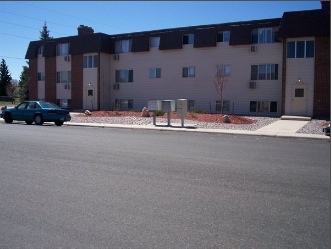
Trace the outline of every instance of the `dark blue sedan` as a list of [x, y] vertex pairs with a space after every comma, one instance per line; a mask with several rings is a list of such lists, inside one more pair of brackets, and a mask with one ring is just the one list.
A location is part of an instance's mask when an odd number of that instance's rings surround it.
[[32, 124], [33, 122], [37, 125], [41, 125], [45, 122], [54, 122], [57, 126], [61, 126], [65, 121], [70, 121], [71, 117], [68, 110], [63, 109], [56, 105], [52, 103], [43, 101], [25, 101], [13, 108], [9, 108], [5, 109], [1, 112], [0, 117], [3, 118], [6, 123], [12, 123], [13, 120], [24, 121], [28, 124]]

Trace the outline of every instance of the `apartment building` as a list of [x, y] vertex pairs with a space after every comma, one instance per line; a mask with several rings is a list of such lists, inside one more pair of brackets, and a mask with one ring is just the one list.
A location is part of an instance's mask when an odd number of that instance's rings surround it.
[[[56, 103], [63, 108], [74, 109], [105, 110], [119, 109], [124, 110], [140, 110], [152, 100], [188, 99], [188, 110], [202, 109], [207, 112], [218, 113], [223, 106], [223, 113], [242, 115], [276, 116], [287, 115], [316, 116], [330, 116], [330, 9], [329, 2], [322, 2], [322, 9], [306, 11], [287, 12], [280, 18], [187, 27], [112, 35], [94, 32], [92, 28], [82, 25], [78, 26], [78, 35], [43, 41], [30, 41], [26, 56], [29, 60], [30, 74], [30, 99], [41, 99]], [[226, 81], [224, 89], [222, 106], [214, 82], [217, 68], [221, 69]]]

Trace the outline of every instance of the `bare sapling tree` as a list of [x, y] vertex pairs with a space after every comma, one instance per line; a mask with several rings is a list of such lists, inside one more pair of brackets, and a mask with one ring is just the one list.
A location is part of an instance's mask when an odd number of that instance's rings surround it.
[[228, 74], [225, 69], [225, 66], [222, 64], [216, 66], [216, 73], [214, 77], [214, 83], [217, 91], [220, 97], [220, 107], [221, 115], [223, 112], [223, 94], [226, 83], [227, 85], [228, 79]]

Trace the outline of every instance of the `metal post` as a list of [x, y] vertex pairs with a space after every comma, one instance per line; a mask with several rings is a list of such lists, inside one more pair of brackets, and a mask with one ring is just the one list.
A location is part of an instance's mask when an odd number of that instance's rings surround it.
[[170, 126], [170, 119], [171, 113], [169, 112], [167, 112], [168, 126]]
[[153, 125], [156, 125], [156, 111], [154, 111], [153, 114]]
[[184, 117], [182, 117], [181, 120], [181, 126], [184, 127]]

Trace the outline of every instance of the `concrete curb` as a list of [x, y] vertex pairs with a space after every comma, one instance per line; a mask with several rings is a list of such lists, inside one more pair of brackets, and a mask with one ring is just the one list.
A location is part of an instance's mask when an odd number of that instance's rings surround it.
[[74, 126], [94, 127], [99, 128], [110, 128], [133, 129], [151, 130], [164, 131], [169, 131], [192, 132], [207, 133], [216, 134], [237, 135], [260, 136], [279, 138], [288, 138], [305, 139], [326, 140], [330, 140], [330, 136], [311, 134], [292, 133], [270, 132], [249, 131], [243, 130], [231, 130], [209, 129], [203, 129], [192, 127], [171, 126], [157, 125], [158, 126], [150, 125], [125, 125], [113, 124], [91, 123], [75, 123], [67, 122], [63, 125]]

